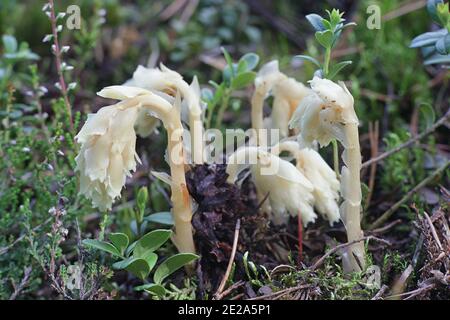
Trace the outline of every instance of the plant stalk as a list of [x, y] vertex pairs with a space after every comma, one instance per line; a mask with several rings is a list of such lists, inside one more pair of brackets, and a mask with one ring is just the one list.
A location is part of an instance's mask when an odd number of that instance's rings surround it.
[[[363, 233], [361, 229], [361, 188], [360, 181], [361, 157], [359, 141], [358, 123], [347, 123], [344, 128], [349, 144], [344, 151], [342, 157], [344, 164], [341, 175], [341, 193], [344, 200], [340, 208], [341, 214], [346, 227], [348, 242], [352, 242], [363, 237]], [[343, 255], [344, 272], [357, 272], [365, 270], [365, 255], [364, 244], [361, 242], [355, 242], [347, 248], [347, 254]]]
[[171, 199], [173, 207], [173, 214], [175, 225], [175, 231], [172, 240], [181, 253], [195, 253], [195, 247], [193, 239], [193, 234], [191, 222], [192, 218], [192, 211], [190, 198], [186, 183], [184, 163], [184, 152], [182, 142], [183, 128], [181, 124], [179, 112], [175, 108], [171, 108], [169, 117], [170, 121], [165, 125], [168, 135], [168, 146], [169, 162], [171, 174]]

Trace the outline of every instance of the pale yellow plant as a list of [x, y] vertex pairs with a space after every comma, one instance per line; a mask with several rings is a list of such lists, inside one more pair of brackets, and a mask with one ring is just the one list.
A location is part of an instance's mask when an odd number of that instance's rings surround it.
[[[296, 109], [300, 101], [310, 93], [310, 89], [294, 79], [287, 76], [279, 71], [278, 61], [274, 60], [263, 66], [258, 73], [255, 79], [255, 90], [252, 99], [252, 107], [251, 112], [252, 124], [252, 128], [256, 130], [258, 146], [262, 143], [262, 138], [259, 134], [259, 129], [278, 129], [280, 138], [289, 137], [289, 129], [288, 125], [291, 117]], [[270, 118], [265, 120], [263, 117], [263, 108], [265, 99], [271, 94], [273, 97], [273, 106]]]
[[338, 205], [340, 184], [335, 173], [317, 151], [310, 148], [301, 148], [298, 142], [289, 140], [282, 141], [271, 148], [273, 154], [278, 155], [283, 152], [289, 152], [295, 159], [297, 169], [310, 181], [314, 188], [313, 192], [314, 200], [314, 205], [317, 211], [325, 218], [329, 221], [330, 225], [340, 220], [339, 207]]
[[[302, 143], [310, 144], [316, 139], [321, 146], [327, 145], [333, 138], [339, 140], [345, 148], [342, 157], [344, 164], [341, 171], [341, 194], [344, 200], [340, 207], [341, 215], [346, 227], [349, 242], [358, 241], [363, 235], [360, 224], [361, 216], [361, 191], [360, 180], [361, 158], [358, 128], [359, 122], [354, 109], [354, 99], [342, 81], [338, 84], [326, 79], [315, 77], [310, 83], [313, 92], [301, 102], [291, 121], [291, 126], [300, 129], [300, 138]], [[343, 257], [346, 272], [365, 270], [365, 255], [363, 242], [359, 241], [348, 247], [348, 251]]]
[[230, 156], [228, 160], [227, 170], [229, 183], [234, 183], [240, 171], [244, 168], [250, 166], [251, 174], [253, 180], [256, 186], [259, 200], [263, 200], [266, 196], [270, 206], [271, 218], [275, 224], [281, 224], [286, 222], [289, 215], [296, 216], [300, 213], [302, 221], [305, 226], [310, 222], [314, 222], [317, 217], [313, 209], [314, 198], [312, 193], [314, 188], [310, 181], [291, 163], [258, 147], [242, 147]]
[[[203, 112], [201, 100], [200, 86], [195, 76], [190, 86], [179, 73], [168, 68], [161, 63], [159, 68], [147, 68], [142, 66], [138, 66], [131, 79], [127, 81], [124, 85], [128, 86], [137, 87], [149, 90], [153, 92], [163, 92], [168, 95], [173, 97], [179, 91], [183, 99], [183, 108], [181, 108], [182, 119], [189, 122], [190, 132], [192, 136], [191, 141], [192, 160], [196, 164], [202, 164], [204, 161], [203, 146]], [[145, 118], [138, 123], [138, 130], [143, 133], [148, 133], [154, 131], [155, 122]]]
[[173, 104], [160, 96], [144, 89], [125, 86], [110, 86], [97, 93], [102, 97], [121, 100], [122, 101], [114, 105], [102, 108], [95, 114], [91, 114], [76, 138], [81, 145], [81, 152], [76, 158], [77, 166], [76, 171], [80, 172], [81, 182], [80, 192], [93, 201], [94, 206], [104, 209], [110, 209], [113, 202], [119, 196], [127, 175], [135, 169], [137, 156], [135, 150], [135, 144], [136, 136], [134, 126], [141, 108], [147, 110], [154, 116], [161, 120], [168, 133], [168, 154], [171, 177], [171, 188], [172, 212], [175, 224], [174, 242], [180, 252], [195, 252], [191, 223], [192, 215], [191, 201], [186, 185], [184, 165], [184, 152], [182, 142], [183, 129], [180, 118], [181, 99], [178, 95]]

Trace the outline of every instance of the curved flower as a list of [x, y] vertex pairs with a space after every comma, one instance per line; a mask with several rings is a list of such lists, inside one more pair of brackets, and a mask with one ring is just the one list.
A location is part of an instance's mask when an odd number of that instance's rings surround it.
[[180, 252], [195, 252], [191, 223], [192, 215], [191, 200], [186, 186], [184, 162], [183, 129], [180, 118], [180, 111], [181, 99], [178, 93], [173, 105], [162, 97], [147, 90], [134, 87], [120, 86], [113, 86], [102, 89], [98, 94], [104, 97], [112, 97], [123, 100], [117, 104], [102, 108], [95, 114], [91, 114], [76, 138], [78, 142], [82, 144], [80, 153], [76, 158], [77, 165], [76, 170], [80, 172], [81, 180], [80, 192], [92, 200], [94, 206], [103, 210], [110, 209], [114, 200], [119, 197], [127, 175], [136, 168], [136, 162], [138, 158], [135, 151], [136, 136], [134, 128], [140, 109], [144, 109], [162, 121], [167, 131], [168, 141], [168, 161], [171, 173], [171, 195], [175, 232], [172, 239]]
[[80, 193], [92, 200], [93, 206], [103, 210], [111, 209], [112, 204], [115, 199], [119, 197], [127, 176], [136, 169], [136, 161], [140, 161], [135, 151], [136, 135], [134, 129], [134, 124], [137, 118], [138, 108], [124, 108], [120, 103], [115, 105], [102, 108], [95, 114], [89, 115], [88, 119], [76, 137], [76, 141], [82, 144], [79, 155], [75, 158], [77, 165], [75, 170], [80, 172]]
[[300, 136], [305, 143], [310, 144], [316, 139], [321, 146], [326, 146], [336, 137], [344, 146], [348, 146], [349, 142], [344, 133], [344, 127], [349, 124], [358, 124], [358, 120], [353, 105], [354, 101], [352, 96], [343, 82], [337, 84], [327, 79], [323, 79], [316, 77], [310, 81], [312, 91], [299, 105], [290, 122], [290, 128], [299, 128], [300, 132]]
[[[159, 91], [168, 95], [174, 97], [179, 90], [183, 98], [182, 106], [188, 106], [180, 109], [181, 117], [184, 122], [188, 123], [193, 136], [191, 149], [194, 150], [193, 157], [195, 163], [203, 163], [203, 146], [202, 142], [203, 136], [203, 108], [204, 104], [201, 101], [201, 90], [196, 76], [190, 85], [184, 81], [182, 76], [178, 73], [168, 68], [161, 63], [159, 68], [147, 68], [140, 65], [133, 74], [133, 78], [127, 81], [124, 85], [137, 87], [149, 90], [155, 93]], [[144, 126], [140, 132], [148, 133], [153, 128], [150, 126], [146, 129]], [[150, 120], [146, 120], [141, 126], [153, 124]]]
[[[288, 77], [279, 71], [278, 62], [275, 60], [268, 63], [261, 68], [255, 80], [255, 91], [252, 98], [252, 127], [257, 130], [265, 128], [278, 129], [280, 138], [288, 137], [289, 133], [289, 122], [295, 110], [300, 102], [312, 91], [296, 80]], [[265, 98], [271, 93], [274, 98], [272, 112], [269, 119], [263, 119], [263, 107]], [[259, 145], [262, 141], [258, 141]]]
[[313, 203], [314, 199], [312, 194], [314, 187], [302, 173], [291, 163], [261, 149], [257, 147], [243, 147], [230, 156], [227, 168], [227, 172], [229, 175], [228, 181], [232, 183], [237, 176], [239, 164], [250, 165], [252, 177], [258, 191], [259, 198], [262, 199], [267, 196], [272, 212], [272, 219], [275, 224], [285, 223], [289, 214], [295, 216], [300, 213], [305, 227], [309, 222], [314, 222], [317, 217], [313, 209]]
[[337, 84], [327, 79], [322, 79], [315, 77], [310, 83], [314, 93], [305, 98], [294, 114], [291, 125], [300, 129], [300, 140], [307, 143], [317, 140], [322, 146], [327, 144], [333, 139], [339, 140], [345, 148], [342, 157], [344, 164], [341, 171], [341, 194], [344, 200], [340, 208], [341, 216], [346, 227], [348, 242], [355, 241], [355, 243], [348, 247], [348, 254], [343, 255], [344, 268], [346, 272], [363, 270], [365, 265], [365, 253], [363, 243], [356, 241], [363, 236], [360, 225], [361, 203], [360, 170], [361, 166], [361, 157], [358, 128], [358, 119], [354, 109], [354, 99], [343, 83]]
[[314, 198], [314, 205], [318, 212], [324, 216], [330, 223], [330, 225], [340, 220], [339, 208], [338, 204], [340, 184], [336, 176], [336, 174], [329, 166], [317, 151], [310, 148], [300, 148], [298, 142], [294, 141], [282, 141], [271, 149], [271, 152], [277, 155], [283, 151], [288, 151], [293, 155], [296, 161], [296, 167], [312, 184], [314, 188], [313, 194]]
[[280, 129], [280, 137], [283, 138], [289, 136], [289, 131], [288, 124], [299, 103], [311, 92], [311, 90], [293, 78], [287, 78], [278, 82], [272, 89], [272, 94], [274, 98], [273, 103], [273, 108], [271, 116], [272, 120], [272, 129]]

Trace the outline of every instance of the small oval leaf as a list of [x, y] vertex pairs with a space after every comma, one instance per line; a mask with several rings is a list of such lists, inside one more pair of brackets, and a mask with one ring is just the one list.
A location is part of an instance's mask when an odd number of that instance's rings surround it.
[[157, 223], [167, 225], [173, 225], [174, 223], [173, 218], [171, 212], [157, 212], [159, 213], [155, 213], [148, 216], [143, 220], [145, 220], [149, 222]]
[[253, 83], [253, 82], [256, 77], [256, 73], [254, 72], [245, 72], [239, 74], [234, 78], [233, 79], [231, 85], [233, 89], [238, 90], [236, 89], [241, 89]]
[[121, 256], [121, 254], [117, 248], [113, 245], [110, 243], [93, 239], [86, 239], [81, 242], [86, 246], [104, 251], [119, 257]]
[[109, 238], [114, 246], [118, 249], [122, 256], [129, 243], [129, 239], [127, 235], [123, 233], [111, 233], [109, 236]]
[[154, 279], [155, 283], [160, 284], [170, 275], [185, 265], [186, 265], [198, 258], [198, 256], [194, 254], [190, 253], [180, 253], [166, 259], [156, 270], [154, 275]]
[[146, 253], [155, 251], [161, 246], [171, 237], [172, 231], [170, 230], [159, 229], [148, 233], [138, 240], [133, 251], [133, 255], [136, 257], [143, 257]]

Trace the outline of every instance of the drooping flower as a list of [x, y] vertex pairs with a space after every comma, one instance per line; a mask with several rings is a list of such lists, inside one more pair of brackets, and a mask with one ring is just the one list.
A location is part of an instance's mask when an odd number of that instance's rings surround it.
[[310, 83], [313, 93], [304, 99], [296, 111], [291, 121], [291, 126], [299, 128], [300, 132], [299, 137], [302, 143], [310, 144], [316, 139], [321, 146], [327, 145], [333, 138], [339, 140], [344, 147], [342, 158], [344, 165], [341, 170], [341, 185], [340, 192], [344, 200], [340, 207], [340, 213], [346, 227], [348, 242], [356, 242], [347, 248], [347, 254], [343, 255], [343, 264], [345, 272], [365, 270], [365, 253], [363, 243], [356, 241], [364, 235], [361, 229], [361, 190], [360, 181], [361, 157], [358, 127], [358, 119], [354, 107], [354, 99], [343, 82], [337, 84], [327, 79], [314, 78]]
[[76, 138], [81, 145], [81, 151], [76, 158], [77, 166], [76, 170], [80, 173], [81, 186], [80, 193], [91, 199], [94, 206], [103, 210], [110, 209], [114, 200], [118, 197], [125, 183], [126, 176], [135, 170], [138, 158], [135, 149], [136, 137], [134, 126], [141, 108], [146, 110], [162, 121], [167, 131], [168, 141], [167, 153], [171, 176], [171, 195], [175, 232], [172, 239], [180, 252], [195, 252], [191, 223], [192, 215], [191, 200], [186, 186], [184, 161], [183, 138], [183, 128], [180, 118], [181, 97], [177, 94], [173, 104], [162, 97], [145, 89], [125, 86], [111, 86], [103, 89], [98, 94], [103, 97], [118, 99], [122, 101], [114, 105], [102, 108], [95, 114], [91, 114]]
[[290, 122], [290, 127], [299, 129], [302, 140], [308, 144], [312, 143], [316, 139], [322, 147], [329, 144], [333, 138], [337, 138], [345, 147], [349, 143], [344, 132], [345, 125], [352, 124], [358, 124], [358, 120], [353, 107], [354, 99], [343, 82], [337, 84], [329, 80], [316, 77], [310, 81], [312, 92], [301, 101]]
[[77, 165], [75, 170], [80, 173], [80, 193], [92, 200], [93, 206], [103, 210], [111, 209], [112, 204], [115, 199], [119, 197], [127, 176], [136, 169], [136, 161], [140, 161], [135, 151], [136, 135], [134, 129], [134, 124], [136, 120], [138, 112], [138, 108], [127, 108], [120, 104], [104, 107], [95, 114], [89, 115], [88, 119], [76, 137], [76, 141], [81, 144], [81, 149], [79, 155], [75, 158]]
[[270, 151], [276, 155], [278, 155], [283, 151], [287, 151], [291, 153], [295, 159], [297, 168], [312, 184], [314, 188], [313, 194], [314, 198], [314, 205], [317, 211], [332, 224], [340, 220], [339, 207], [338, 205], [340, 184], [336, 176], [336, 174], [329, 166], [317, 151], [310, 148], [300, 148], [298, 142], [294, 141], [283, 141], [276, 145]]
[[305, 227], [309, 222], [314, 222], [317, 216], [314, 212], [313, 207], [314, 198], [312, 193], [314, 189], [313, 185], [307, 179], [293, 164], [257, 147], [244, 147], [239, 149], [231, 155], [228, 161], [227, 172], [229, 175], [228, 181], [232, 183], [236, 178], [239, 172], [239, 167], [250, 165], [252, 178], [256, 186], [258, 193], [260, 199], [268, 198], [272, 214], [272, 219], [275, 224], [285, 223], [289, 215], [294, 216], [301, 214], [302, 220]]
[[[161, 63], [159, 68], [147, 68], [142, 66], [138, 66], [131, 79], [126, 82], [125, 85], [137, 87], [152, 91], [154, 93], [162, 92], [171, 97], [175, 97], [176, 93], [180, 92], [183, 99], [182, 103], [182, 107], [180, 111], [183, 122], [189, 123], [191, 133], [193, 137], [192, 141], [193, 159], [195, 163], [203, 163], [203, 114], [204, 105], [201, 101], [201, 96], [200, 87], [196, 76], [190, 85], [186, 82], [180, 74], [168, 68]], [[142, 121], [138, 123], [139, 127], [139, 132], [146, 133], [152, 132], [154, 129], [155, 122], [144, 117]]]
[[276, 83], [272, 90], [272, 94], [274, 98], [273, 103], [273, 108], [271, 116], [273, 129], [279, 129], [281, 138], [287, 137], [289, 134], [289, 129], [288, 124], [299, 103], [309, 94], [311, 90], [293, 78], [286, 78]]
[[[280, 139], [289, 136], [289, 122], [295, 110], [302, 99], [309, 94], [311, 90], [293, 78], [288, 77], [280, 71], [276, 60], [268, 63], [261, 68], [255, 80], [255, 91], [252, 98], [252, 127], [257, 130], [262, 129], [278, 129]], [[270, 95], [274, 96], [272, 112], [270, 118], [263, 119], [263, 110], [264, 100]], [[262, 142], [258, 140], [258, 145]]]

